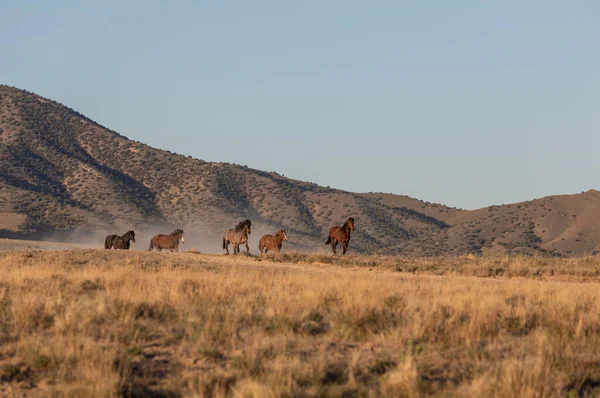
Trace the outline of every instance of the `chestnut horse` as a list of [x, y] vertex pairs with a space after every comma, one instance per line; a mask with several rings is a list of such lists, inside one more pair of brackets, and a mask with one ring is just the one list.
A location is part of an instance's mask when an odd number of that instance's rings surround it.
[[351, 231], [355, 230], [354, 218], [350, 217], [344, 224], [342, 227], [336, 226], [332, 227], [330, 230], [328, 239], [325, 244], [331, 244], [332, 249], [334, 254], [336, 254], [336, 247], [338, 243], [342, 243], [343, 249], [343, 254], [345, 254], [348, 248], [350, 237]]
[[223, 238], [223, 248], [229, 255], [228, 245], [229, 247], [230, 242], [233, 246], [234, 255], [235, 254], [240, 252], [239, 245], [245, 243], [246, 249], [247, 249], [246, 253], [249, 253], [248, 236], [251, 232], [251, 222], [248, 218], [238, 224], [234, 229], [231, 229], [225, 232]]
[[121, 249], [128, 250], [130, 247], [130, 241], [135, 242], [135, 234], [132, 229], [122, 236], [114, 235], [110, 235], [106, 237], [105, 244], [105, 249], [112, 249], [113, 247], [116, 249]]
[[160, 234], [157, 235], [152, 238], [150, 244], [148, 251], [152, 251], [153, 248], [156, 248], [159, 252], [163, 249], [167, 249], [178, 252], [179, 242], [184, 243], [184, 233], [182, 229], [177, 229], [168, 235]]
[[262, 255], [264, 248], [264, 252], [267, 253], [269, 249], [278, 253], [281, 250], [283, 241], [287, 241], [286, 230], [282, 229], [274, 235], [263, 235], [259, 243], [259, 250]]

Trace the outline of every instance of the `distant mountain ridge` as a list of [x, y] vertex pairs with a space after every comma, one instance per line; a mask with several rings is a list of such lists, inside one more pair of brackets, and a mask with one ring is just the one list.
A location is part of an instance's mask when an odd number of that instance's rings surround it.
[[559, 255], [578, 255], [598, 252], [600, 245], [600, 228], [597, 223], [600, 206], [600, 192], [592, 190], [576, 195], [552, 196], [532, 201], [468, 211], [422, 201], [405, 196], [377, 193], [354, 193], [322, 187], [312, 183], [290, 179], [273, 172], [265, 172], [234, 164], [208, 162], [157, 149], [129, 139], [56, 102], [17, 88], [0, 85], [0, 237], [56, 238], [61, 239], [123, 232], [134, 227], [143, 240], [156, 231], [182, 227], [186, 232], [186, 243], [207, 251], [218, 252], [221, 232], [245, 218], [253, 219], [252, 249], [255, 253], [260, 234], [287, 228], [290, 250], [327, 250], [324, 244], [329, 226], [342, 223], [349, 216], [355, 217], [357, 226], [350, 245], [350, 252], [413, 255], [430, 255], [501, 252]]

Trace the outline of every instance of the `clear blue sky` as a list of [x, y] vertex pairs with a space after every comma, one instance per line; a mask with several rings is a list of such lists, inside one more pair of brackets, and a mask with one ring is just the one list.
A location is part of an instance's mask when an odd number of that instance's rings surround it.
[[101, 1], [97, 2], [2, 0], [0, 4], [0, 83], [17, 86], [64, 103], [125, 136], [161, 148], [207, 160], [232, 162], [346, 190], [394, 192], [467, 209], [598, 188], [600, 169], [600, 3], [594, 1], [375, 1], [247, 1], [229, 2]]

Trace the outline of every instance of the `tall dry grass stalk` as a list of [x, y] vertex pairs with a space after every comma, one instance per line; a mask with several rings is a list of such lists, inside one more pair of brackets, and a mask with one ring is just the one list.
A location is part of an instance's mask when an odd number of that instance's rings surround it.
[[482, 259], [478, 258], [402, 259], [398, 258], [305, 256], [297, 254], [270, 257], [260, 262], [244, 257], [86, 250], [82, 251], [35, 253], [9, 253], [0, 255], [0, 395], [19, 394], [73, 396], [223, 396], [248, 397], [311, 396], [445, 396], [540, 397], [590, 394], [600, 383], [600, 355], [597, 350], [600, 333], [600, 290], [596, 281], [600, 263], [594, 258], [563, 260], [515, 258]]

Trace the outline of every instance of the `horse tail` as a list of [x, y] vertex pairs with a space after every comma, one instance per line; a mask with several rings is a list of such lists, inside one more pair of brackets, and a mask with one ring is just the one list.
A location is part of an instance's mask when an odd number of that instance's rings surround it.
[[154, 247], [154, 239], [151, 239], [150, 243], [150, 247], [149, 247], [148, 251], [152, 251]]
[[259, 242], [259, 251], [261, 254], [264, 247], [264, 243], [262, 237], [261, 240]]
[[227, 234], [225, 233], [223, 236], [222, 244], [222, 248], [225, 249], [227, 248], [227, 244], [226, 239]]
[[330, 234], [326, 242], [325, 243], [326, 245], [331, 244], [331, 236]]
[[110, 249], [111, 243], [109, 238], [111, 237], [107, 237], [105, 241], [105, 249]]

